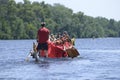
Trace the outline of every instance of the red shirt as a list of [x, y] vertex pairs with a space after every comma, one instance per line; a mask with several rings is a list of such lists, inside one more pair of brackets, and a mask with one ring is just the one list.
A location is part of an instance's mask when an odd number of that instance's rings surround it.
[[38, 42], [41, 43], [46, 43], [48, 41], [49, 37], [49, 33], [50, 33], [48, 29], [44, 27], [41, 27], [38, 31], [37, 36], [38, 34]]

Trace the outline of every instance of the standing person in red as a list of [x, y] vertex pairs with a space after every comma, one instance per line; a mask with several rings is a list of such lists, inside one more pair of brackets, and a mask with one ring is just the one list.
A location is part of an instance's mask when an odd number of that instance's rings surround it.
[[42, 52], [43, 50], [46, 56], [44, 57], [48, 57], [48, 45], [49, 33], [50, 33], [49, 29], [48, 29], [44, 26], [46, 25], [45, 22], [42, 22], [41, 24], [41, 28], [38, 30], [37, 37], [38, 46], [37, 47], [38, 53], [39, 51], [41, 55]]

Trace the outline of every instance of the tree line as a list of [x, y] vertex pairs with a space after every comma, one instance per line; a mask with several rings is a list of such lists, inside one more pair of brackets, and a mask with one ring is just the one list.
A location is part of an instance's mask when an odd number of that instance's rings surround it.
[[44, 21], [46, 22], [46, 27], [50, 29], [51, 33], [55, 34], [59, 32], [60, 33], [64, 32], [62, 31], [67, 31], [71, 37], [73, 36], [77, 38], [88, 38], [97, 37], [95, 38], [102, 37], [120, 37], [120, 21], [116, 21], [113, 19], [108, 20], [107, 18], [101, 17], [94, 17], [88, 16], [86, 15], [82, 12], [73, 13], [73, 10], [68, 8], [63, 5], [59, 4], [55, 4], [53, 5], [47, 4], [43, 1], [44, 2], [31, 2], [28, 0], [22, 0], [24, 1], [23, 3], [21, 2], [17, 3], [13, 0], [0, 0], [0, 39], [35, 39], [36, 37], [37, 31], [40, 27], [41, 26], [41, 22]]

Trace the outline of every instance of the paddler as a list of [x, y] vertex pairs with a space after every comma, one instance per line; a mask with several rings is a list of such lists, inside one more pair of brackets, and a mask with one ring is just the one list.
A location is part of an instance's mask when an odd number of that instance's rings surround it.
[[46, 23], [44, 22], [41, 23], [41, 28], [38, 30], [37, 35], [37, 40], [38, 44], [37, 49], [39, 53], [42, 53], [42, 50], [45, 54], [44, 58], [45, 57], [48, 57], [48, 43], [50, 31], [49, 29], [45, 27], [46, 25]]

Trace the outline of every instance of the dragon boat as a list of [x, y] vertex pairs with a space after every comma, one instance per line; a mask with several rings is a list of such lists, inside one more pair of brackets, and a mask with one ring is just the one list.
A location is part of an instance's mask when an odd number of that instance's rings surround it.
[[[28, 61], [28, 57], [32, 56], [33, 59], [35, 59], [35, 61], [39, 61], [40, 58], [40, 60], [44, 58], [45, 59], [59, 59], [64, 58], [65, 59], [70, 58], [74, 58], [80, 56], [80, 54], [76, 48], [72, 46], [71, 48], [68, 44], [67, 42], [64, 47], [63, 45], [57, 45], [52, 42], [48, 42], [48, 56], [46, 56], [46, 55], [43, 50], [42, 53], [39, 53], [36, 49], [37, 46], [34, 42], [33, 45], [33, 49], [34, 50], [30, 51], [30, 53], [27, 58], [27, 62]], [[69, 47], [65, 48], [65, 46], [67, 46]]]

